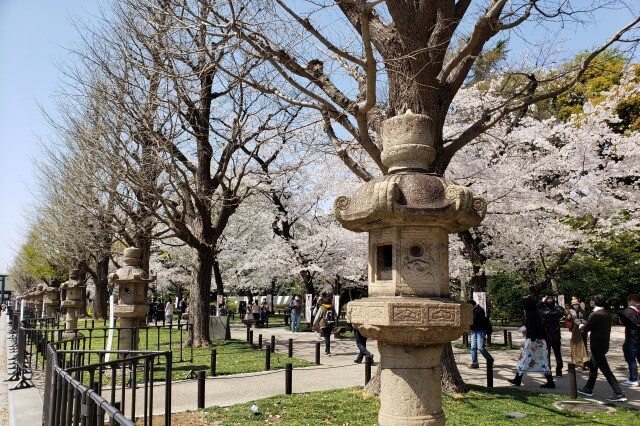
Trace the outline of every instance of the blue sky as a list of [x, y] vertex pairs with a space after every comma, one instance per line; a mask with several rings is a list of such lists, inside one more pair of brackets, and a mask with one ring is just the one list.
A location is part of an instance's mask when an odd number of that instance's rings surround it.
[[[25, 229], [24, 213], [27, 206], [33, 202], [33, 175], [32, 158], [38, 154], [37, 137], [46, 140], [48, 131], [38, 105], [50, 112], [52, 107], [51, 96], [59, 83], [60, 75], [53, 63], [69, 59], [64, 47], [70, 46], [77, 36], [70, 17], [91, 21], [101, 2], [93, 0], [0, 0], [0, 131], [0, 273], [6, 272], [11, 264], [16, 251], [20, 246]], [[576, 51], [588, 48], [603, 41], [619, 27], [631, 20], [631, 13], [616, 11], [599, 13], [594, 17], [596, 23], [587, 28], [573, 27], [563, 33], [562, 37], [571, 41], [571, 50]], [[519, 41], [513, 40], [511, 47], [512, 52], [519, 48]], [[532, 32], [539, 34], [539, 29]]]

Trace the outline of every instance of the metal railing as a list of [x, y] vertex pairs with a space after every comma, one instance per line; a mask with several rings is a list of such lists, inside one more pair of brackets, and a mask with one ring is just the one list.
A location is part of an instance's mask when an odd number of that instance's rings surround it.
[[[172, 359], [171, 352], [125, 351], [110, 351], [56, 350], [53, 344], [48, 344], [46, 351], [46, 373], [43, 412], [43, 425], [49, 426], [66, 425], [76, 425], [91, 426], [104, 425], [106, 420], [112, 425], [133, 426], [137, 420], [144, 425], [152, 425], [154, 412], [154, 373], [160, 369], [164, 371], [164, 414], [164, 425], [171, 426], [171, 383]], [[106, 362], [107, 353], [116, 358]], [[161, 364], [156, 361], [162, 359]]]

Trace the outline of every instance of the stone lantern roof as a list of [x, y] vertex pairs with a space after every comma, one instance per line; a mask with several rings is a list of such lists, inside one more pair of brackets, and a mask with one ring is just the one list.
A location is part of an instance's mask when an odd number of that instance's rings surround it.
[[382, 161], [389, 169], [389, 174], [364, 183], [351, 197], [338, 197], [334, 203], [334, 209], [337, 220], [347, 229], [357, 232], [363, 232], [383, 227], [403, 225], [430, 226], [443, 228], [449, 233], [456, 233], [477, 226], [486, 214], [486, 203], [482, 198], [474, 197], [469, 189], [427, 172], [435, 157], [435, 150], [430, 139], [432, 123], [430, 117], [412, 113], [409, 109], [405, 114], [383, 121], [381, 128], [381, 135], [383, 146]]
[[156, 280], [155, 275], [149, 278], [144, 270], [140, 266], [141, 249], [132, 247], [124, 249], [123, 260], [125, 265], [117, 270], [117, 271], [109, 275], [108, 280], [116, 284], [137, 283], [147, 283]]

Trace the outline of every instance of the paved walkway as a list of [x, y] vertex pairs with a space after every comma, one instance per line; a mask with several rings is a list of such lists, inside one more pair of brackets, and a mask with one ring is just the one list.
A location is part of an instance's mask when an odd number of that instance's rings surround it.
[[[325, 357], [323, 347], [321, 353], [321, 366], [295, 369], [293, 373], [293, 392], [298, 393], [364, 385], [364, 364], [353, 364], [357, 349], [353, 340], [332, 339], [332, 357]], [[284, 370], [216, 377], [206, 379], [205, 406], [223, 406], [252, 401], [271, 396], [285, 394]], [[294, 356], [314, 362], [316, 342], [320, 341], [315, 333], [292, 333], [281, 328], [254, 329], [254, 341], [261, 332], [266, 342], [272, 334], [276, 336], [276, 356], [286, 356], [288, 338], [294, 338]], [[197, 409], [197, 391], [196, 380], [174, 382], [172, 389], [172, 412], [178, 412]], [[491, 352], [495, 359], [494, 376], [494, 387], [510, 387], [506, 380], [513, 377], [518, 350], [498, 350]], [[470, 362], [468, 350], [454, 348], [454, 354], [463, 377], [467, 383], [483, 386], [487, 383], [485, 365], [481, 360], [481, 369], [469, 370], [466, 365]], [[619, 381], [625, 380], [627, 369], [621, 352], [624, 330], [620, 327], [613, 328], [611, 349], [608, 358]], [[539, 385], [545, 382], [542, 375], [525, 376], [521, 389], [536, 392], [568, 394], [568, 381], [566, 373], [562, 378], [556, 379], [556, 390], [539, 389]], [[19, 401], [30, 408], [26, 410], [33, 416], [43, 402], [37, 391], [28, 390], [10, 391], [15, 405]], [[601, 374], [596, 385], [594, 399], [603, 400], [610, 396], [611, 390]], [[640, 388], [624, 388], [630, 402], [623, 405], [640, 409]], [[164, 405], [162, 385], [158, 385], [154, 392], [154, 414], [162, 414]], [[16, 406], [11, 415], [12, 425], [35, 424], [21, 419], [25, 412]], [[232, 326], [232, 338], [244, 339], [247, 333], [242, 326]], [[568, 333], [563, 331], [563, 356], [566, 364], [569, 359]], [[513, 347], [519, 347], [523, 341], [522, 336], [513, 331]], [[371, 340], [368, 345], [375, 358], [379, 359], [376, 342]], [[578, 387], [584, 386], [586, 375], [578, 374]], [[494, 333], [494, 342], [502, 343], [502, 334]], [[5, 341], [4, 327], [0, 327], [0, 340]], [[137, 407], [137, 412], [142, 412], [142, 407]]]

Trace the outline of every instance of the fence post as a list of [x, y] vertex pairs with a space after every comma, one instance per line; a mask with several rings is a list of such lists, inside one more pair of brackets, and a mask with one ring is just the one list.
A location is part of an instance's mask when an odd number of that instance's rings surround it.
[[252, 347], [253, 347], [254, 339], [254, 333], [252, 329], [249, 333], [249, 342]]
[[512, 333], [510, 332], [508, 332], [508, 348], [511, 350], [513, 348], [512, 341]]
[[368, 383], [371, 379], [372, 355], [367, 355], [365, 358], [365, 385], [369, 384]]
[[265, 357], [265, 371], [269, 371], [270, 370], [271, 352], [270, 344], [268, 343], [266, 344]]
[[503, 329], [504, 345], [506, 346], [508, 342], [507, 330], [505, 329]]
[[262, 350], [263, 346], [263, 339], [262, 334], [259, 334], [258, 337], [258, 349], [261, 350]]
[[200, 370], [197, 374], [197, 409], [203, 409], [205, 405], [205, 370]]
[[292, 363], [286, 363], [285, 368], [285, 394], [287, 395], [291, 395], [292, 393]]
[[492, 333], [487, 333], [486, 336], [486, 346], [490, 346], [492, 343]]
[[271, 352], [274, 353], [275, 353], [275, 346], [276, 344], [275, 339], [275, 335], [272, 335], [271, 338]]
[[212, 376], [216, 376], [217, 353], [217, 349], [213, 349], [211, 350], [210, 361], [210, 375]]
[[290, 338], [288, 340], [288, 357], [291, 358], [293, 357], [293, 340], [294, 339]]
[[463, 335], [463, 344], [467, 349], [469, 346], [469, 337], [468, 332], [464, 332]]
[[568, 384], [569, 395], [571, 399], [576, 399], [577, 397], [577, 388], [576, 375], [575, 364], [573, 363], [569, 363], [568, 366]]
[[249, 342], [250, 338], [250, 331], [251, 327], [249, 323], [247, 323], [246, 337], [246, 341]]
[[320, 365], [320, 347], [321, 343], [320, 342], [316, 342], [315, 351], [315, 361], [316, 365]]
[[493, 388], [493, 380], [494, 376], [493, 367], [494, 363], [493, 359], [488, 359], [486, 360], [487, 368], [486, 376], [487, 384], [487, 388]]

